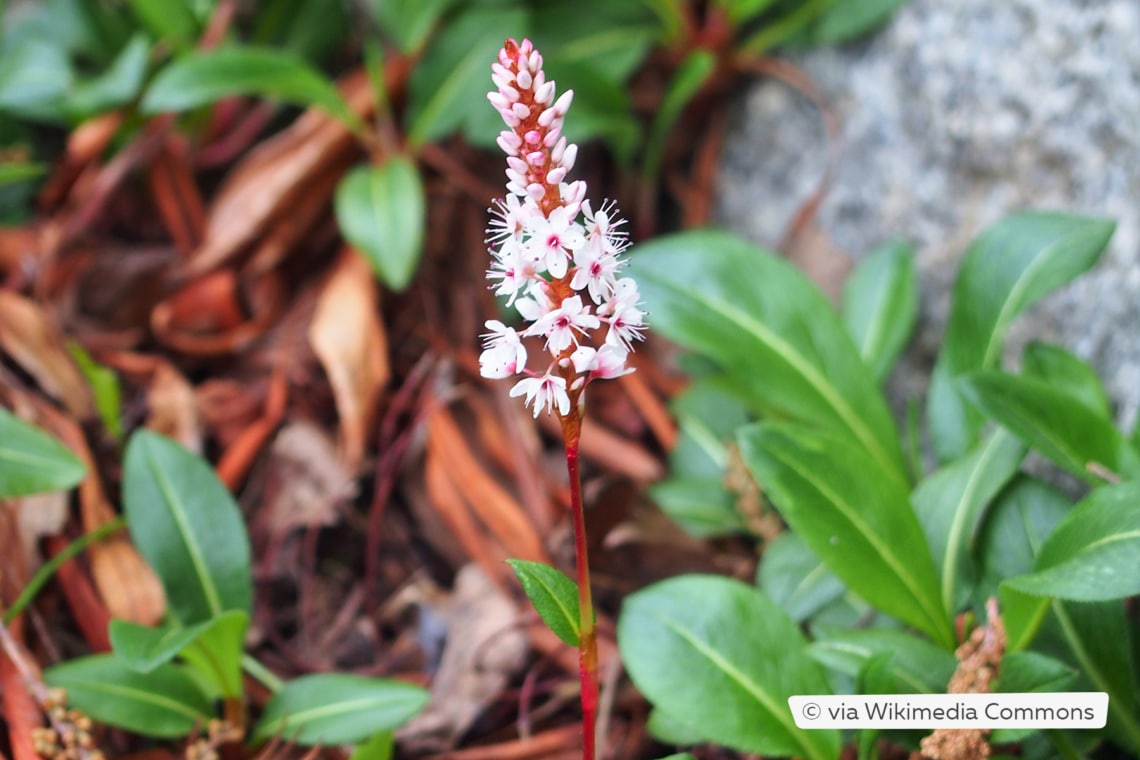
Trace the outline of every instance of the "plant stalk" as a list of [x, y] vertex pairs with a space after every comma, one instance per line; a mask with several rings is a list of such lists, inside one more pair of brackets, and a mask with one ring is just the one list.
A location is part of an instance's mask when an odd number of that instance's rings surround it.
[[562, 419], [568, 473], [569, 477], [574, 535], [579, 603], [579, 664], [583, 733], [583, 760], [595, 760], [596, 724], [599, 698], [597, 642], [594, 610], [590, 582], [586, 530], [579, 467], [579, 440], [583, 414], [579, 408]]

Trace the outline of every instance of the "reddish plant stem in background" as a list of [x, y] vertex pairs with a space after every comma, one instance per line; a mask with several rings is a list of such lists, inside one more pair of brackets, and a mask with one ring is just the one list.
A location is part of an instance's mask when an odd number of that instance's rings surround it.
[[561, 419], [564, 438], [571, 497], [571, 506], [574, 534], [579, 604], [579, 672], [580, 677], [583, 732], [583, 760], [595, 760], [596, 724], [599, 697], [598, 674], [598, 658], [594, 610], [591, 591], [586, 530], [579, 467], [579, 444], [582, 419], [582, 413], [575, 397], [574, 407], [570, 414]]

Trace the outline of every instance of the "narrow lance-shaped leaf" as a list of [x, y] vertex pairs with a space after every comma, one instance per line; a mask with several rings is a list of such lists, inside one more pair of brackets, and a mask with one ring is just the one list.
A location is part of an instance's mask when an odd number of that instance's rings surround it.
[[365, 166], [357, 167], [344, 177], [337, 189], [335, 203], [337, 220], [346, 239], [365, 256], [384, 284], [397, 292], [405, 289], [415, 273], [421, 257], [426, 219], [425, 195], [421, 179], [413, 161], [405, 156], [393, 156], [377, 167]]
[[839, 755], [839, 734], [833, 730], [810, 731], [798, 729], [786, 705], [789, 695], [830, 693], [820, 669], [804, 652], [805, 641], [796, 624], [763, 594], [739, 582], [721, 577], [688, 575], [658, 583], [626, 598], [618, 625], [618, 640], [624, 661], [635, 684], [656, 707], [683, 720], [721, 744], [747, 752], [823, 760], [831, 760]]
[[1050, 213], [1025, 213], [1009, 217], [986, 230], [968, 249], [956, 280], [946, 334], [932, 380], [928, 403], [928, 418], [935, 451], [943, 462], [961, 455], [973, 445], [984, 418], [965, 404], [954, 385], [955, 378], [975, 370], [998, 367], [1006, 331], [1016, 316], [1045, 295], [1090, 268], [1097, 261], [1112, 235], [1114, 224], [1104, 220]]
[[204, 461], [171, 440], [143, 429], [132, 436], [125, 453], [123, 481], [124, 509], [134, 543], [161, 580], [168, 596], [171, 612], [180, 623], [187, 625], [209, 620], [228, 610], [251, 611], [250, 547], [243, 520], [233, 498]]
[[1112, 413], [1109, 399], [1102, 383], [1096, 372], [1090, 365], [1060, 346], [1037, 342], [1027, 345], [1022, 355], [1021, 370], [1024, 375], [1038, 378], [1064, 391], [1074, 398], [1080, 400], [1100, 416], [1111, 419]]
[[78, 484], [86, 474], [86, 467], [74, 454], [61, 443], [38, 428], [21, 420], [0, 406], [0, 499], [11, 498], [44, 492], [66, 490]]
[[846, 589], [841, 581], [829, 570], [824, 562], [793, 532], [785, 532], [765, 546], [757, 572], [757, 585], [775, 602], [797, 622], [802, 622], [842, 595]]
[[857, 677], [875, 657], [887, 654], [892, 655], [887, 667], [892, 690], [898, 693], [943, 693], [957, 665], [957, 660], [952, 653], [927, 641], [900, 630], [882, 629], [858, 629], [821, 627], [814, 630], [818, 639], [808, 645], [808, 654], [826, 667], [853, 678]]
[[912, 501], [941, 576], [941, 597], [946, 614], [951, 617], [960, 609], [975, 578], [970, 556], [976, 532], [991, 501], [1017, 472], [1027, 447], [1007, 431], [999, 429], [971, 452], [927, 477], [913, 492]]
[[252, 733], [252, 741], [259, 742], [278, 736], [302, 745], [356, 743], [367, 739], [378, 731], [396, 728], [422, 710], [429, 700], [429, 693], [419, 686], [395, 680], [368, 678], [346, 674], [329, 673], [304, 676], [290, 681], [270, 699]]
[[662, 155], [664, 150], [666, 137], [687, 105], [714, 72], [716, 65], [716, 58], [709, 50], [697, 49], [688, 55], [677, 68], [655, 113], [646, 144], [644, 155], [643, 172], [648, 178], [656, 178], [659, 172]]
[[136, 673], [111, 654], [74, 659], [46, 670], [43, 676], [48, 686], [66, 688], [69, 705], [78, 709], [97, 722], [158, 738], [175, 738], [185, 736], [214, 717], [211, 702], [198, 688], [193, 678], [183, 669], [173, 665], [163, 665], [146, 674]]
[[363, 130], [363, 124], [329, 80], [303, 60], [288, 52], [269, 48], [242, 46], [188, 53], [169, 64], [159, 72], [144, 95], [140, 108], [146, 114], [184, 111], [234, 95], [253, 95], [305, 106], [318, 106], [354, 130]]
[[789, 525], [849, 588], [872, 605], [923, 630], [942, 646], [952, 649], [954, 641], [948, 617], [940, 605], [936, 571], [921, 528], [909, 502], [906, 486], [900, 479], [882, 471], [866, 453], [835, 434], [795, 425], [770, 423], [744, 427], [738, 435], [743, 458]]
[[1111, 421], [1065, 389], [1041, 379], [992, 371], [980, 371], [959, 379], [958, 385], [964, 397], [1038, 451], [1075, 474], [1095, 484], [1104, 481], [1098, 473], [1105, 469], [1123, 476], [1140, 476], [1140, 457]]
[[525, 592], [546, 625], [564, 642], [571, 646], [578, 646], [580, 634], [579, 602], [577, 585], [560, 571], [546, 564], [509, 558], [506, 562], [511, 566]]
[[754, 410], [814, 424], [834, 432], [870, 454], [878, 470], [901, 479], [905, 472], [897, 432], [885, 401], [830, 304], [806, 277], [785, 261], [732, 236], [715, 232], [693, 232], [663, 237], [636, 247], [630, 266], [658, 333], [717, 362], [729, 375]]
[[1007, 580], [1009, 586], [1025, 593], [1078, 601], [1094, 601], [1126, 598], [1140, 593], [1140, 483], [1128, 482], [1097, 489], [1073, 509], [1048, 537], [1039, 551], [1032, 573]]
[[881, 247], [858, 263], [844, 285], [842, 293], [841, 310], [844, 323], [863, 359], [878, 383], [883, 384], [911, 335], [917, 318], [918, 300], [917, 278], [913, 246], [896, 242]]

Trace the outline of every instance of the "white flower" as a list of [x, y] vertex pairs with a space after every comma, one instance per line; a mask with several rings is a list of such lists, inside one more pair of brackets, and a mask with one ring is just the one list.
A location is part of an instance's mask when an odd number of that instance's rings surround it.
[[497, 286], [492, 286], [496, 295], [508, 297], [508, 306], [513, 302], [521, 287], [529, 281], [533, 272], [533, 266], [521, 256], [522, 250], [517, 241], [512, 238], [504, 241], [498, 250], [492, 250], [493, 258], [491, 267], [486, 274], [488, 280], [499, 281]]
[[540, 377], [530, 377], [520, 380], [511, 390], [509, 394], [513, 398], [525, 394], [525, 405], [533, 405], [533, 414], [536, 419], [541, 410], [545, 409], [549, 413], [552, 407], [556, 406], [561, 417], [568, 414], [570, 410], [570, 400], [566, 390], [566, 381], [561, 377], [548, 373]]
[[575, 252], [574, 259], [576, 268], [570, 285], [576, 292], [586, 288], [594, 304], [601, 304], [612, 292], [621, 263], [613, 252], [606, 250], [601, 239], [591, 236], [587, 243]]
[[565, 205], [553, 210], [547, 218], [537, 214], [526, 219], [526, 232], [530, 236], [526, 244], [528, 255], [534, 263], [538, 271], [547, 271], [555, 280], [564, 276], [568, 269], [568, 257], [585, 243], [585, 239], [581, 226], [575, 222], [572, 210]]
[[645, 313], [636, 307], [640, 297], [635, 281], [629, 278], [623, 278], [616, 282], [611, 300], [602, 306], [598, 313], [604, 312], [604, 319], [611, 326], [606, 338], [607, 344], [620, 346], [628, 351], [632, 351], [631, 340], [644, 340], [642, 334], [644, 327], [643, 318]]
[[590, 379], [611, 379], [634, 372], [634, 368], [625, 366], [629, 353], [619, 345], [606, 344], [600, 349], [596, 349], [586, 346], [579, 347], [570, 357], [577, 373], [588, 375]]
[[480, 371], [482, 376], [497, 379], [508, 377], [520, 371], [525, 367], [527, 356], [526, 350], [517, 332], [498, 320], [487, 320], [484, 325], [491, 331], [483, 336], [485, 349], [480, 356]]
[[584, 334], [588, 330], [600, 327], [600, 320], [589, 312], [589, 307], [584, 305], [580, 296], [575, 295], [564, 299], [559, 307], [548, 311], [525, 331], [525, 335], [544, 335], [547, 339], [547, 347], [553, 354], [558, 355], [572, 344], [578, 344], [578, 339], [575, 331]]

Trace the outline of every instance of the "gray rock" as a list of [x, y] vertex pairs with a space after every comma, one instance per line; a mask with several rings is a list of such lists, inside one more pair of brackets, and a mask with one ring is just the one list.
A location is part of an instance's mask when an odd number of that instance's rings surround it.
[[[1119, 223], [1110, 248], [1097, 268], [1020, 318], [1010, 337], [1008, 359], [1014, 362], [1026, 340], [1041, 339], [1063, 344], [1099, 368], [1123, 424], [1132, 425], [1140, 405], [1140, 1], [1124, 0], [912, 0], [871, 40], [842, 48], [812, 51], [792, 59], [816, 81], [842, 120], [843, 160], [818, 222], [833, 243], [857, 257], [890, 238], [906, 239], [917, 246], [922, 283], [920, 332], [890, 385], [895, 398], [922, 393], [943, 332], [956, 265], [970, 240], [991, 223], [1018, 209], [1052, 209], [1112, 218]], [[824, 167], [824, 136], [819, 116], [804, 98], [778, 82], [765, 81], [746, 90], [722, 160], [718, 216], [727, 227], [769, 248], [778, 244], [793, 213], [812, 190]]]

